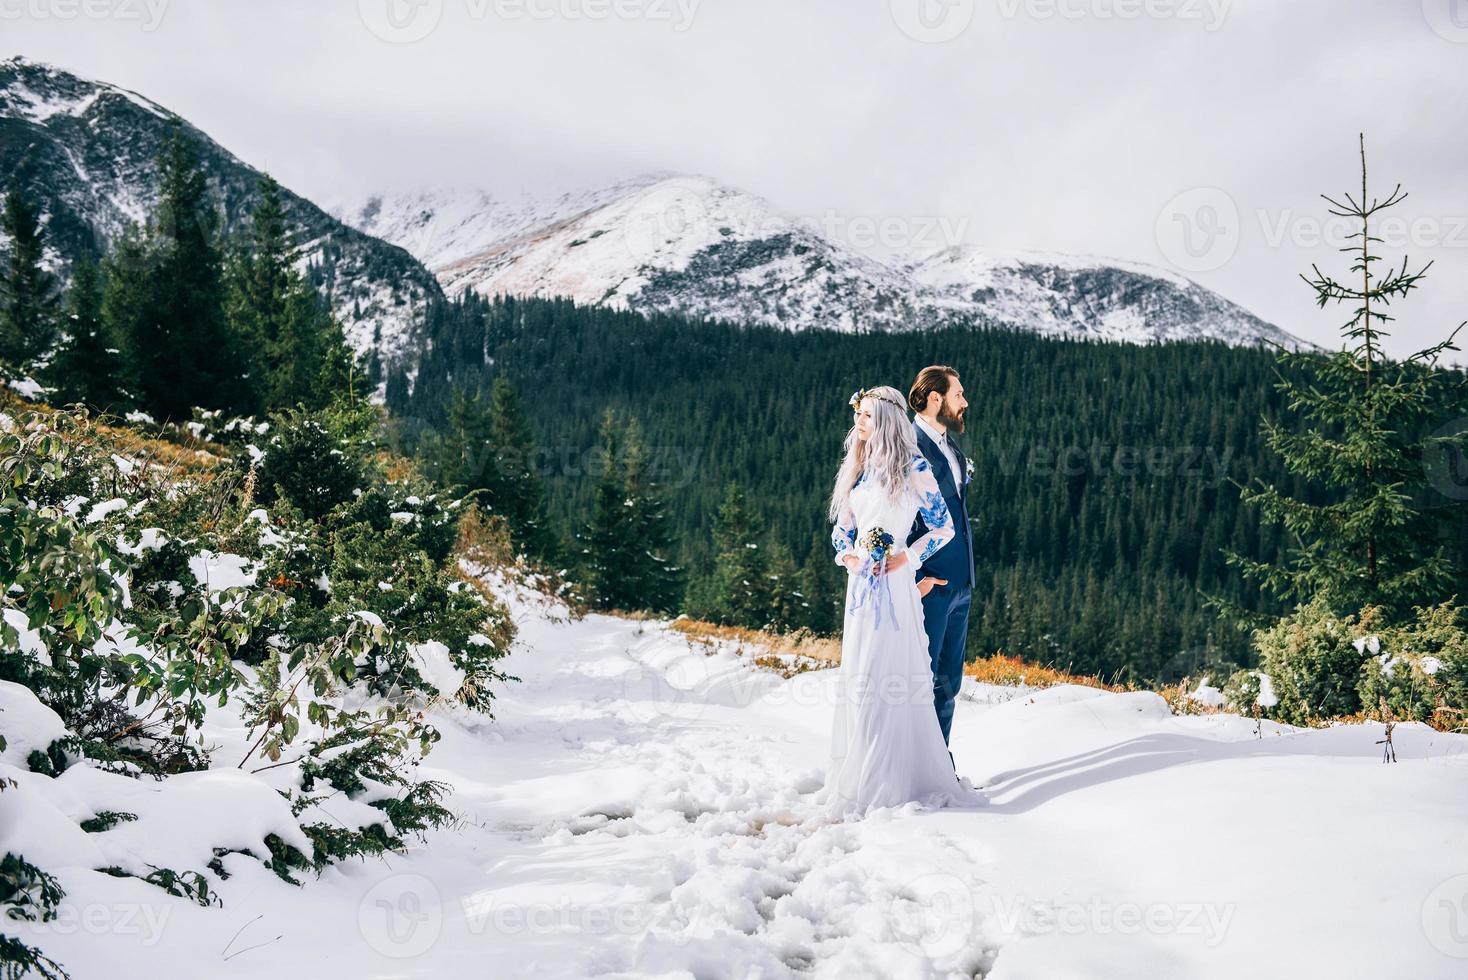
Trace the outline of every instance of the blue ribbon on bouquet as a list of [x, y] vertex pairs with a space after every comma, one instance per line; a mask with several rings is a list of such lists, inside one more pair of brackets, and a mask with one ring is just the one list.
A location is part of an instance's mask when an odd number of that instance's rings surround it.
[[870, 554], [864, 557], [860, 566], [856, 571], [857, 579], [855, 593], [848, 610], [854, 613], [871, 601], [875, 616], [875, 629], [883, 628], [884, 613], [891, 629], [899, 629], [886, 568], [887, 556], [884, 552], [879, 561], [874, 561]]

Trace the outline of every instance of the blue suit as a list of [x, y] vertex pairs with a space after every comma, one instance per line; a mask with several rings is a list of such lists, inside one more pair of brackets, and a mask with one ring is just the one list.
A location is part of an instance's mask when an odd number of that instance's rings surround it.
[[[947, 580], [947, 585], [935, 585], [922, 600], [924, 623], [934, 680], [935, 707], [945, 743], [949, 740], [956, 696], [961, 686], [965, 644], [974, 582], [974, 561], [967, 502], [965, 472], [953, 473], [942, 448], [914, 421], [918, 446], [932, 468], [957, 532], [955, 537], [923, 563], [917, 578], [934, 577]], [[927, 528], [919, 514], [908, 537], [909, 545], [927, 532]], [[949, 432], [947, 441], [962, 470], [967, 467], [967, 459]]]

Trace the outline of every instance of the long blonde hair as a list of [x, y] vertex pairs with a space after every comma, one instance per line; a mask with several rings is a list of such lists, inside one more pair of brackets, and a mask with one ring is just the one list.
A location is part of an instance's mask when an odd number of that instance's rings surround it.
[[889, 500], [896, 500], [906, 492], [910, 467], [918, 449], [912, 424], [906, 414], [903, 395], [895, 388], [883, 386], [864, 391], [862, 401], [871, 403], [873, 415], [873, 431], [870, 439], [865, 442], [859, 438], [857, 427], [853, 424], [845, 439], [843, 460], [836, 476], [828, 513], [830, 520], [838, 521], [847, 508], [851, 491], [862, 474], [882, 488]]

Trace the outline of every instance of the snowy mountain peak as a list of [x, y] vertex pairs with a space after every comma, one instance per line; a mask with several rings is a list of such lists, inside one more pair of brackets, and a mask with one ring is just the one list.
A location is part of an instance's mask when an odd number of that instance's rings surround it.
[[0, 62], [0, 114], [42, 124], [58, 115], [78, 117], [86, 115], [100, 98], [111, 97], [123, 99], [163, 119], [172, 119], [173, 115], [155, 103], [138, 94], [119, 87], [78, 76], [48, 64], [15, 56]]
[[1207, 338], [1245, 345], [1267, 340], [1295, 346], [1297, 339], [1181, 275], [1146, 264], [1095, 257], [953, 245], [913, 259], [878, 259], [833, 240], [818, 227], [756, 196], [703, 175], [653, 174], [550, 199], [508, 198], [481, 191], [425, 191], [394, 197], [378, 196], [341, 213], [348, 223], [407, 249], [429, 265], [449, 294], [563, 296], [584, 304], [774, 325], [789, 329], [907, 329], [958, 324], [1010, 325], [1047, 334], [1136, 342]]

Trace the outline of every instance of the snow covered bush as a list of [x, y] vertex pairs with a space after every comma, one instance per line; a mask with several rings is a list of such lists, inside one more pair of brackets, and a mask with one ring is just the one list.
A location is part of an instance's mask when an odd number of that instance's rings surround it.
[[1309, 725], [1323, 720], [1357, 713], [1362, 707], [1358, 688], [1363, 663], [1372, 655], [1366, 646], [1355, 642], [1374, 633], [1374, 621], [1369, 614], [1363, 621], [1354, 616], [1337, 617], [1324, 602], [1318, 599], [1301, 606], [1269, 628], [1253, 634], [1261, 671], [1269, 678], [1277, 703], [1264, 713], [1272, 719], [1295, 725]]
[[365, 491], [369, 479], [359, 455], [343, 445], [343, 441], [320, 417], [292, 411], [277, 417], [270, 437], [263, 447], [264, 458], [259, 467], [257, 493], [262, 503], [269, 504], [278, 499], [286, 501], [307, 519], [316, 520], [324, 517], [333, 509]]
[[1261, 714], [1266, 713], [1277, 704], [1277, 699], [1273, 692], [1273, 687], [1268, 677], [1258, 670], [1241, 669], [1233, 672], [1222, 689], [1223, 704], [1230, 710], [1243, 715], [1253, 715], [1257, 707]]
[[1320, 600], [1301, 606], [1270, 628], [1254, 633], [1260, 668], [1235, 672], [1224, 689], [1225, 704], [1241, 713], [1252, 713], [1257, 698], [1266, 718], [1303, 726], [1360, 714], [1448, 726], [1460, 724], [1468, 707], [1468, 610], [1451, 602], [1416, 609], [1414, 618], [1398, 625], [1389, 623], [1384, 608], [1369, 605], [1357, 615], [1337, 616]]
[[1414, 620], [1357, 641], [1370, 656], [1360, 668], [1359, 694], [1363, 710], [1374, 717], [1388, 711], [1393, 719], [1448, 724], [1457, 718], [1459, 725], [1468, 706], [1468, 610], [1452, 603], [1418, 608]]

